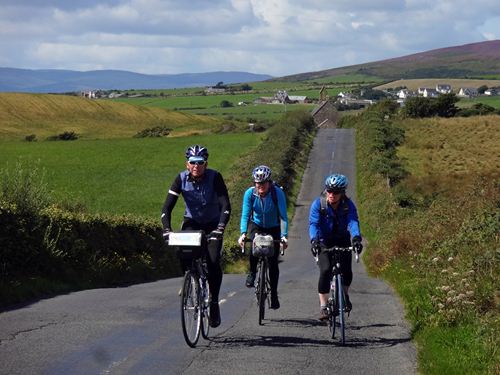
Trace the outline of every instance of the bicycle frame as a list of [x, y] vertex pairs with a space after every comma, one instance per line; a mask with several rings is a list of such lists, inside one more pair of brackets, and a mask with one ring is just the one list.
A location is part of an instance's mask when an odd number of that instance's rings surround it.
[[[268, 309], [270, 306], [270, 297], [271, 291], [269, 274], [268, 257], [266, 256], [258, 256], [257, 270], [257, 274], [256, 278], [257, 282], [255, 286], [255, 294], [259, 311], [258, 318], [258, 322], [261, 326], [265, 316], [265, 305], [267, 300]], [[265, 235], [260, 233], [256, 233], [254, 239], [245, 239], [244, 243], [252, 242], [252, 252], [255, 241], [256, 236], [267, 236], [272, 237], [269, 235]], [[280, 243], [280, 240], [269, 240], [273, 247], [274, 252], [274, 243]], [[280, 254], [284, 255], [283, 247], [280, 247]], [[245, 248], [243, 245], [242, 250], [244, 254]]]
[[[320, 250], [331, 253], [333, 261], [332, 272], [332, 278], [330, 292], [330, 296], [328, 300], [327, 310], [328, 312], [328, 326], [332, 339], [334, 339], [337, 325], [339, 326], [340, 336], [339, 338], [342, 345], [346, 344], [345, 343], [345, 295], [343, 281], [343, 277], [340, 268], [339, 253], [345, 251], [353, 251], [352, 247], [333, 247]], [[356, 261], [359, 262], [359, 254], [356, 253]]]

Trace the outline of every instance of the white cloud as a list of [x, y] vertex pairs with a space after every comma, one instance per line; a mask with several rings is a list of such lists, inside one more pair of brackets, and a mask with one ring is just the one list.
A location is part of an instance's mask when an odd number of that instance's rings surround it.
[[148, 73], [176, 73], [221, 70], [237, 70], [271, 74], [276, 76], [356, 64], [449, 46], [500, 38], [500, 9], [496, 1], [478, 0], [472, 5], [464, 0], [337, 0], [333, 1], [315, 0], [189, 0], [73, 0], [2, 0], [0, 11], [0, 64], [4, 66], [30, 68], [101, 69], [120, 69]]

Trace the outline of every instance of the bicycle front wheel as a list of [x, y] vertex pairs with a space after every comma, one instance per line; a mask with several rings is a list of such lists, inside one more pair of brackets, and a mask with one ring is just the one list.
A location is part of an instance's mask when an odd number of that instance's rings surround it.
[[341, 275], [337, 275], [337, 287], [338, 285], [337, 292], [338, 304], [339, 322], [339, 326], [340, 340], [343, 346], [345, 343], [345, 314], [344, 316], [345, 308], [345, 303], [343, 286], [342, 277]]
[[195, 347], [200, 335], [201, 321], [201, 317], [199, 285], [198, 276], [189, 271], [185, 273], [181, 297], [181, 317], [183, 334], [186, 342], [190, 347]]
[[210, 291], [208, 282], [205, 278], [204, 280], [200, 279], [200, 288], [201, 294], [200, 292], [201, 299], [200, 303], [201, 309], [201, 334], [204, 339], [208, 339], [209, 330], [210, 328], [210, 312], [209, 305]]
[[265, 317], [265, 305], [267, 296], [266, 289], [266, 281], [267, 265], [265, 261], [262, 261], [260, 269], [258, 285], [258, 296], [259, 316], [259, 320], [258, 318], [259, 325], [262, 325], [262, 322]]
[[332, 292], [331, 296], [328, 301], [328, 326], [331, 336], [332, 340], [335, 336], [336, 326], [335, 302], [335, 298]]

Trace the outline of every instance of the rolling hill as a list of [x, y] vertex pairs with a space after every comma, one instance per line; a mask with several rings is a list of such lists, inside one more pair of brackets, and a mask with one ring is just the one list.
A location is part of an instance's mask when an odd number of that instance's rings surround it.
[[191, 73], [168, 75], [149, 75], [117, 70], [102, 70], [82, 72], [78, 71], [49, 69], [45, 70], [36, 70], [9, 68], [0, 68], [0, 92], [60, 93], [102, 89], [103, 90], [152, 89], [161, 89], [191, 87], [199, 87], [215, 85], [219, 82], [223, 82], [227, 84], [261, 81], [271, 78], [271, 76], [244, 72], [223, 72]]
[[382, 78], [386, 80], [426, 78], [474, 78], [489, 75], [500, 75], [500, 40], [488, 41], [432, 50], [415, 54], [368, 63], [313, 72], [297, 74], [275, 79], [289, 81], [299, 81], [354, 74], [360, 74]]
[[220, 125], [219, 121], [213, 118], [182, 113], [154, 107], [146, 107], [101, 100], [92, 100], [81, 97], [62, 95], [15, 93], [0, 93], [0, 140], [20, 140], [29, 135], [34, 134], [38, 139], [42, 139], [65, 132], [76, 132], [82, 139], [123, 138], [132, 137], [140, 131], [149, 128], [160, 126], [172, 129], [172, 136], [189, 134], [193, 132], [202, 133], [212, 131]]

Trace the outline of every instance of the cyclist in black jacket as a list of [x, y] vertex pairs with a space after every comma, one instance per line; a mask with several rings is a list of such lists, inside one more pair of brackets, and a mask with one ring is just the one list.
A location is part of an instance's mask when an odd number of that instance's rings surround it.
[[[210, 241], [207, 246], [207, 257], [208, 279], [211, 297], [210, 310], [210, 326], [215, 327], [220, 326], [219, 294], [223, 273], [220, 264], [224, 229], [229, 220], [231, 209], [227, 188], [222, 176], [218, 171], [208, 168], [208, 150], [204, 147], [197, 144], [186, 149], [186, 170], [179, 173], [169, 189], [163, 208], [161, 217], [163, 228], [163, 237], [166, 242], [172, 229], [171, 222], [171, 213], [181, 193], [185, 203], [185, 210], [182, 230], [203, 230], [212, 237], [217, 237], [218, 241]], [[189, 264], [183, 263], [182, 268], [186, 269]]]

